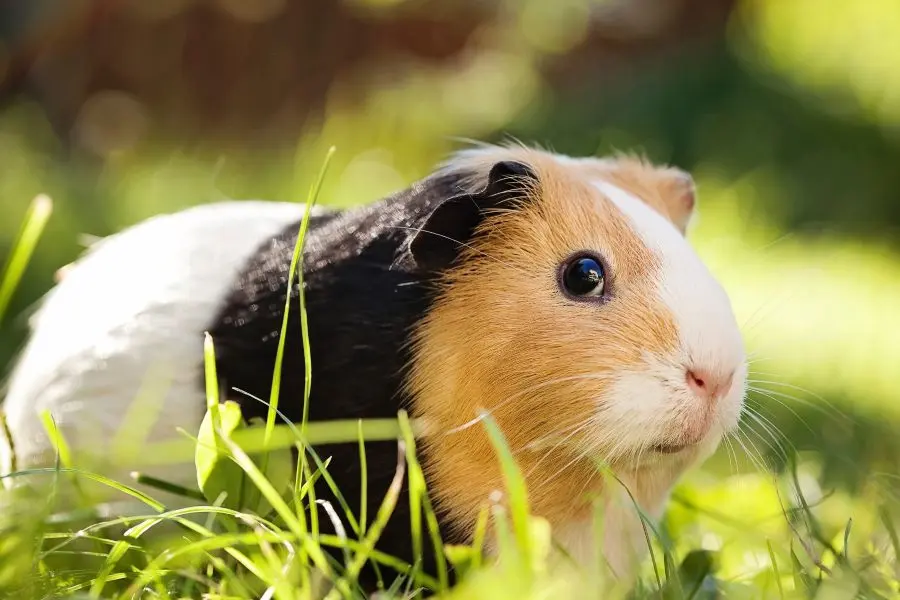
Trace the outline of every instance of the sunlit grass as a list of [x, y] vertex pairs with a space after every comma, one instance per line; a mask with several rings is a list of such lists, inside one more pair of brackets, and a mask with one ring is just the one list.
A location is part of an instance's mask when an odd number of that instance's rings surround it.
[[[276, 409], [267, 427], [223, 428], [220, 413], [209, 433], [147, 448], [132, 465], [163, 464], [193, 455], [198, 443], [217, 447], [243, 481], [238, 496], [251, 487], [266, 501], [232, 505], [207, 486], [205, 496], [191, 496], [198, 506], [173, 510], [127, 484], [79, 470], [60, 439], [60, 467], [16, 473], [9, 477], [89, 479], [145, 506], [146, 514], [110, 519], [88, 506], [62, 508], [10, 492], [0, 492], [0, 596], [30, 598], [79, 593], [95, 598], [161, 597], [302, 598], [329, 593], [332, 598], [359, 597], [354, 581], [368, 561], [408, 576], [384, 581], [390, 598], [400, 598], [424, 585], [455, 598], [616, 598], [577, 571], [548, 567], [551, 530], [528, 511], [528, 495], [501, 434], [487, 415], [485, 420], [509, 489], [508, 504], [488, 507], [481, 529], [489, 522], [499, 537], [500, 563], [494, 564], [481, 555], [480, 546], [443, 548], [413, 446], [422, 426], [404, 419], [275, 425]], [[656, 561], [646, 560], [634, 597], [706, 598], [713, 587], [734, 598], [891, 597], [898, 593], [896, 520], [899, 506], [888, 476], [855, 494], [823, 488], [821, 464], [813, 453], [797, 456], [797, 470], [777, 475], [752, 469], [721, 473], [696, 470], [677, 488], [661, 531], [666, 541], [650, 536]], [[871, 375], [896, 358], [897, 347], [879, 348], [884, 363], [868, 363], [870, 377], [853, 378], [853, 370], [873, 358], [864, 352], [888, 337], [897, 315], [873, 312], [896, 293], [898, 262], [890, 254], [846, 241], [781, 239], [761, 221], [749, 222], [735, 208], [734, 193], [752, 197], [753, 181], [724, 186], [708, 180], [704, 187], [711, 196], [695, 236], [699, 248], [732, 294], [739, 317], [749, 322], [751, 338], [794, 348], [771, 368], [819, 391], [833, 386], [870, 397], [872, 411], [888, 403], [888, 390], [874, 385]], [[328, 471], [331, 465], [311, 452], [310, 444], [359, 441], [398, 440], [397, 482], [409, 481], [417, 549], [430, 543], [466, 574], [457, 587], [447, 590], [447, 572], [427, 573], [374, 549], [387, 517], [402, 499], [395, 483], [375, 515], [356, 514], [340, 500], [349, 531], [340, 536], [317, 533], [312, 525], [312, 481], [320, 479], [333, 487]], [[312, 456], [315, 468], [294, 472], [294, 487], [267, 476], [258, 455], [294, 447]], [[763, 304], [790, 281], [817, 303], [786, 300], [776, 305], [778, 317], [755, 316]], [[839, 306], [852, 301], [857, 310], [819, 336], [804, 337]], [[208, 339], [206, 350], [211, 415], [220, 411], [214, 361], [214, 340]], [[38, 228], [12, 251], [26, 257], [37, 240]], [[342, 548], [343, 563], [333, 561], [326, 550]], [[833, 286], [852, 271], [854, 286]], [[175, 534], [152, 536], [165, 525], [174, 526]], [[838, 371], [832, 361], [839, 356], [851, 366]], [[165, 489], [165, 483], [144, 478], [138, 482]], [[862, 328], [863, 345], [852, 346]], [[322, 588], [322, 575], [333, 584]]]
[[[394, 419], [299, 424], [275, 423], [277, 403], [272, 404], [268, 427], [237, 428], [221, 445], [222, 453], [245, 478], [240, 492], [255, 489], [266, 501], [238, 511], [221, 498], [169, 486], [168, 492], [187, 494], [201, 506], [174, 511], [132, 487], [136, 482], [115, 482], [78, 470], [62, 444], [59, 469], [17, 473], [14, 478], [89, 479], [145, 506], [146, 514], [117, 520], [87, 506], [62, 508], [37, 499], [0, 492], [0, 597], [36, 598], [78, 592], [101, 598], [125, 597], [141, 588], [147, 597], [303, 598], [316, 585], [315, 564], [340, 582], [336, 594], [352, 593], [361, 565], [368, 560], [380, 565], [391, 588], [388, 567], [411, 575], [393, 586], [395, 598], [423, 584], [439, 590], [447, 586], [445, 572], [427, 573], [372, 549], [385, 517], [399, 501], [412, 503], [417, 552], [441, 544], [413, 448], [422, 425]], [[899, 357], [900, 256], [870, 242], [828, 236], [785, 236], [753, 209], [759, 196], [778, 185], [759, 172], [734, 182], [700, 174], [701, 220], [691, 239], [730, 293], [753, 355], [754, 376], [796, 410], [824, 407], [817, 393], [835, 401], [854, 399], [837, 410], [865, 414], [887, 424], [900, 422], [896, 375]], [[676, 490], [662, 530], [672, 545], [669, 557], [653, 539], [658, 565], [646, 561], [636, 597], [658, 597], [690, 552], [707, 551], [715, 558], [714, 575], [731, 598], [853, 597], [844, 588], [863, 589], [862, 597], [879, 597], [865, 586], [880, 588], [882, 597], [898, 596], [897, 476], [852, 455], [846, 459], [870, 475], [861, 489], [851, 491], [825, 486], [825, 466], [815, 451], [798, 456], [797, 478], [809, 508], [804, 508], [793, 490], [791, 472], [774, 475], [755, 467], [733, 439], [735, 458], [724, 448], [712, 467], [692, 472]], [[102, 177], [104, 218], [119, 227], [158, 212], [224, 197], [233, 189], [250, 189], [270, 176], [269, 188], [288, 198], [300, 197], [317, 172], [325, 148], [313, 141], [303, 144], [292, 178], [275, 169], [258, 179], [189, 155], [133, 156], [109, 164]], [[323, 185], [329, 205], [345, 206], [386, 194], [426, 171], [450, 143], [422, 141], [450, 129], [446, 123], [399, 133], [387, 122], [365, 116], [393, 111], [397, 93], [387, 90], [373, 96], [362, 112], [333, 107], [322, 138], [343, 148]], [[259, 454], [329, 442], [359, 443], [363, 440], [401, 440], [397, 469], [410, 484], [410, 498], [388, 495], [375, 515], [340, 501], [335, 509], [349, 525], [347, 536], [314, 534], [311, 480], [334, 487], [327, 470], [334, 466], [309, 452], [312, 461], [292, 475], [292, 488], [281, 495], [282, 481], [257, 462]], [[476, 548], [443, 548], [448, 564], [472, 567], [450, 598], [609, 598], [575, 573], [547, 569], [548, 528], [528, 512], [527, 491], [514, 484], [513, 506], [486, 508], [482, 525], [510, 516], [514, 526], [495, 525], [502, 534], [505, 560], [491, 565]], [[6, 136], [0, 142], [6, 162], [0, 187], [5, 199], [30, 198], [47, 184], [55, 200], [55, 225], [68, 234], [81, 233], [96, 215], [82, 209], [64, 174], [48, 173], [44, 157]], [[468, 82], [494, 81], [502, 93], [472, 109], [471, 119], [487, 130], [512, 109], [502, 100], [518, 90], [486, 75], [505, 67], [504, 57], [488, 57], [467, 66], [467, 77], [447, 88], [413, 76], [406, 84], [418, 97], [471, 106]], [[790, 70], [805, 61], [809, 35], [820, 35], [829, 11], [796, 11], [775, 1], [765, 3], [774, 63]], [[0, 318], [35, 248], [63, 253], [64, 243], [46, 239], [34, 246], [50, 214], [39, 202], [8, 256], [7, 276], [0, 288]], [[180, 440], [140, 447], [116, 456], [137, 469], [169, 464], [195, 455], [197, 431]], [[823, 82], [840, 79], [882, 40], [871, 39], [833, 64], [827, 53], [814, 57]], [[20, 206], [10, 200], [1, 209], [8, 233], [17, 228]], [[773, 442], [746, 434], [742, 440], [749, 454], [763, 454]], [[410, 119], [424, 125], [435, 119], [431, 101], [421, 101]], [[705, 586], [680, 593], [669, 590], [665, 598], [707, 597]], [[893, 58], [881, 53], [882, 62], [863, 66], [856, 78], [878, 71]], [[834, 451], [825, 433], [814, 431], [812, 445]], [[527, 92], [533, 84], [529, 67], [520, 65], [522, 84]], [[148, 534], [171, 524], [176, 533], [159, 539]], [[137, 483], [165, 489], [167, 484], [141, 475]], [[793, 14], [811, 19], [800, 32], [793, 27]], [[324, 550], [338, 548], [344, 563], [331, 562]], [[845, 591], [815, 590], [818, 578]], [[297, 317], [299, 307], [288, 300], [289, 313]], [[843, 8], [859, 17], [866, 8]], [[503, 457], [502, 438], [493, 436]]]
[[13, 293], [19, 284], [45, 226], [52, 212], [52, 201], [46, 195], [40, 194], [32, 201], [20, 232], [7, 258], [0, 282], [0, 324], [4, 317]]

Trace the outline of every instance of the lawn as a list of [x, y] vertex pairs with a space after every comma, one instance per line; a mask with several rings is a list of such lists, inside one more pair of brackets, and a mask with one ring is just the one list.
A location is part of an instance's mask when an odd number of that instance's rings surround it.
[[[898, 571], [897, 439], [894, 431], [900, 415], [891, 366], [900, 364], [900, 347], [891, 334], [900, 330], [900, 315], [892, 308], [900, 296], [900, 260], [887, 249], [833, 236], [786, 235], [747, 207], [767, 186], [764, 172], [729, 182], [698, 173], [705, 205], [692, 236], [699, 251], [729, 289], [752, 354], [752, 388], [740, 432], [726, 440], [711, 461], [690, 473], [676, 489], [663, 523], [646, 529], [650, 550], [633, 598], [891, 598], [900, 594]], [[181, 490], [144, 478], [140, 482], [195, 497], [198, 506], [174, 510], [131, 488], [135, 481], [107, 481], [71, 464], [62, 439], [58, 468], [39, 473], [18, 472], [9, 477], [40, 478], [61, 489], [75, 482], [76, 502], [63, 506], [58, 493], [36, 499], [0, 491], [0, 598], [88, 597], [93, 598], [308, 598], [321, 588], [323, 575], [335, 583], [331, 598], [359, 597], [353, 582], [366, 560], [403, 569], [396, 559], [372, 551], [382, 523], [398, 501], [421, 507], [415, 529], [420, 544], [434, 544], [433, 519], [414, 452], [417, 423], [404, 419], [369, 423], [283, 424], [273, 410], [267, 423], [246, 427], [232, 406], [217, 404], [214, 368], [207, 371], [210, 408], [202, 431], [185, 432], [184, 444], [164, 450], [196, 456], [200, 482], [197, 490]], [[443, 554], [464, 576], [459, 586], [442, 591], [447, 598], [608, 598], [623, 595], [601, 576], [547, 568], [550, 533], [544, 521], [528, 513], [527, 495], [502, 438], [488, 417], [488, 426], [510, 490], [509, 528], [499, 505], [484, 514], [500, 528], [501, 561], [492, 565], [472, 547], [445, 547]], [[327, 456], [304, 460], [296, 472], [284, 454], [290, 445], [362, 438], [399, 439], [397, 477], [410, 479], [409, 499], [393, 487], [376, 515], [359, 515], [350, 506], [333, 507], [351, 527], [345, 537], [321, 535], [308, 507], [315, 502], [309, 482], [327, 478]], [[32, 256], [41, 257], [42, 231], [67, 218], [73, 203], [54, 211], [51, 199], [41, 196], [32, 205], [8, 258], [0, 292], [0, 319], [15, 318], [9, 303]], [[446, 573], [422, 573], [410, 564], [407, 577], [384, 581], [386, 598], [416, 597], [423, 583], [443, 589]], [[118, 182], [126, 197], [148, 192], [138, 169]], [[88, 489], [111, 488], [112, 501], [93, 507]], [[182, 182], [186, 197], [207, 175], [199, 168]], [[112, 517], [120, 501], [131, 503], [129, 518]], [[344, 547], [344, 560], [335, 564], [323, 550]], [[287, 304], [288, 318], [306, 318], [302, 306]], [[208, 339], [208, 359], [216, 351]]]

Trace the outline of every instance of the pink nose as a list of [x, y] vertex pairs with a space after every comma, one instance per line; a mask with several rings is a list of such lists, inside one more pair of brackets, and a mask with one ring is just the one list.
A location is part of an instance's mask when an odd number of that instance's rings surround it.
[[686, 378], [687, 384], [691, 391], [702, 398], [711, 400], [717, 399], [726, 393], [731, 386], [734, 374], [734, 371], [726, 372], [713, 371], [699, 368], [688, 368], [686, 371]]

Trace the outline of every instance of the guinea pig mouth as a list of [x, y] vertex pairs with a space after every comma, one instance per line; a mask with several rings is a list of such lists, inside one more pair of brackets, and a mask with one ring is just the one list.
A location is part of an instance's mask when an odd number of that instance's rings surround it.
[[657, 444], [652, 447], [652, 450], [659, 453], [668, 454], [675, 454], [684, 450], [692, 444]]

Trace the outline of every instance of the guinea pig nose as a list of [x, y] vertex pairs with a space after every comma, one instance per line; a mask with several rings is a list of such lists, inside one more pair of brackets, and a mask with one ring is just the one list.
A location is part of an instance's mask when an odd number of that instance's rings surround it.
[[711, 399], [715, 399], [727, 392], [731, 385], [735, 371], [726, 372], [718, 372], [706, 369], [694, 368], [686, 368], [686, 382], [691, 391], [702, 398]]

